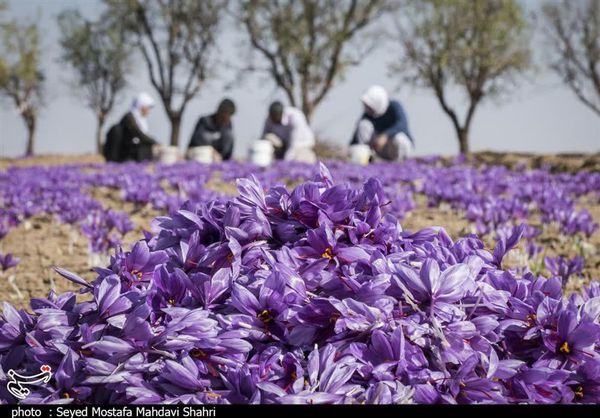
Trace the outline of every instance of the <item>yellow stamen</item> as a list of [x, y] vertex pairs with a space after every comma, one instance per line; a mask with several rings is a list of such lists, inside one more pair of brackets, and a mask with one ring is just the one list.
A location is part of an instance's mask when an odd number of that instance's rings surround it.
[[571, 351], [567, 341], [566, 341], [560, 346], [559, 351], [564, 354], [569, 354]]
[[195, 348], [190, 351], [190, 355], [195, 358], [200, 359], [198, 358], [203, 358], [207, 356], [205, 352], [203, 350], [196, 348]]
[[332, 251], [331, 247], [327, 247], [329, 248], [326, 248], [322, 255], [322, 258], [326, 258], [331, 260], [333, 257]]
[[579, 399], [583, 398], [584, 394], [583, 387], [581, 386], [577, 386], [574, 391], [575, 397]]
[[271, 322], [273, 321], [273, 317], [272, 316], [268, 310], [263, 310], [263, 311], [258, 314], [257, 313], [257, 318], [261, 320], [262, 322], [266, 324]]

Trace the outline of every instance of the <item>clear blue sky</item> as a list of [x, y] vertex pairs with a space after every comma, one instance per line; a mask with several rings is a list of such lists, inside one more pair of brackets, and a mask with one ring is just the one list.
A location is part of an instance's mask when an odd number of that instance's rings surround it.
[[[484, 103], [477, 111], [471, 133], [472, 150], [517, 151], [543, 153], [570, 152], [600, 152], [600, 119], [578, 101], [542, 63], [537, 73], [522, 83], [508, 101]], [[455, 154], [458, 150], [454, 131], [448, 118], [440, 109], [435, 97], [428, 91], [414, 89], [400, 84], [399, 77], [389, 76], [388, 63], [393, 59], [401, 59], [394, 43], [385, 43], [359, 66], [348, 71], [344, 80], [339, 82], [316, 112], [312, 125], [318, 136], [341, 145], [347, 144], [361, 111], [360, 95], [371, 84], [381, 84], [405, 105], [416, 144], [417, 154]], [[59, 50], [56, 17], [63, 9], [76, 7], [91, 17], [101, 9], [101, 2], [94, 0], [9, 0], [9, 16], [32, 19], [39, 20], [42, 36], [43, 60], [47, 78], [46, 104], [38, 120], [36, 153], [78, 154], [94, 152], [95, 117], [77, 97], [68, 83], [70, 71], [58, 63]], [[238, 111], [234, 118], [234, 127], [237, 139], [235, 153], [237, 157], [245, 157], [248, 143], [260, 134], [268, 105], [274, 98], [282, 99], [283, 95], [261, 75], [248, 75], [245, 83], [225, 92], [223, 87], [234, 78], [234, 72], [221, 68], [218, 77], [208, 83], [197, 98], [190, 103], [184, 116], [180, 139], [181, 147], [186, 147], [198, 115], [212, 112], [223, 96], [231, 96], [236, 102]], [[24, 154], [26, 132], [22, 121], [7, 101], [0, 103], [0, 156], [17, 156]], [[118, 120], [127, 109], [136, 91], [145, 90], [158, 98], [148, 81], [143, 61], [135, 61], [130, 85], [108, 120], [108, 125]], [[162, 143], [167, 143], [170, 130], [168, 122], [159, 104], [150, 116], [151, 133]], [[224, 30], [220, 40], [220, 50], [224, 52], [226, 60], [232, 61], [238, 54], [237, 46], [242, 36], [229, 27]], [[528, 9], [535, 9], [542, 2], [526, 2]], [[539, 41], [533, 41], [536, 51], [542, 50]]]

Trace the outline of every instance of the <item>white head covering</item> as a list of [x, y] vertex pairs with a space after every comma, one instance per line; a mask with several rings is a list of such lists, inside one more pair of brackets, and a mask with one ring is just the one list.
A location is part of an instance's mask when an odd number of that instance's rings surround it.
[[378, 85], [373, 85], [362, 95], [361, 100], [362, 102], [375, 112], [375, 117], [378, 117], [384, 114], [388, 108], [389, 104], [389, 100], [388, 95], [386, 91], [382, 86]]
[[154, 99], [148, 94], [142, 91], [133, 101], [130, 110], [134, 117], [138, 126], [142, 132], [147, 133], [148, 129], [148, 122], [146, 117], [142, 115], [141, 110], [144, 107], [153, 107], [155, 103]]

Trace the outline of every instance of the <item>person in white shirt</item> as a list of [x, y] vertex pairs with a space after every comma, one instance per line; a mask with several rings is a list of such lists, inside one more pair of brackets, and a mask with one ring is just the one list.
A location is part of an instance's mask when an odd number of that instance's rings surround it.
[[314, 163], [317, 159], [313, 149], [315, 145], [315, 138], [313, 133], [303, 112], [295, 107], [289, 106], [284, 106], [280, 101], [274, 101], [269, 108], [269, 113], [264, 126], [262, 138], [272, 143], [275, 149], [275, 155], [276, 159], [292, 160], [310, 163]]

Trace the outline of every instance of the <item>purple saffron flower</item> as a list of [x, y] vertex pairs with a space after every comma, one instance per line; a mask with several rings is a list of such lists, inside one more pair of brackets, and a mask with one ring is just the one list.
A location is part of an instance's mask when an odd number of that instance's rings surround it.
[[466, 264], [459, 264], [452, 266], [441, 272], [438, 263], [428, 258], [422, 266], [419, 273], [407, 266], [400, 264], [393, 266], [393, 270], [396, 274], [392, 278], [392, 282], [401, 293], [405, 288], [410, 293], [410, 297], [420, 304], [431, 313], [449, 320], [454, 317], [462, 315], [457, 307], [452, 305], [465, 296], [470, 287], [470, 270]]
[[155, 266], [167, 260], [167, 254], [163, 251], [150, 252], [147, 243], [144, 241], [138, 241], [134, 246], [130, 252], [125, 254], [121, 266], [120, 274], [126, 280], [129, 287], [136, 285], [142, 282], [147, 282], [152, 276], [154, 272]]
[[10, 253], [8, 253], [4, 254], [0, 253], [0, 268], [3, 272], [9, 270], [9, 269], [14, 267], [19, 264], [20, 260], [20, 259], [15, 257]]
[[576, 373], [569, 378], [566, 383], [571, 389], [573, 393], [573, 397], [572, 401], [578, 403], [586, 403], [597, 404], [600, 400], [600, 360], [596, 359], [589, 359], [577, 368]]
[[595, 344], [600, 337], [600, 325], [584, 320], [579, 321], [577, 317], [577, 313], [567, 309], [560, 312], [558, 318], [556, 331], [551, 329], [544, 332], [543, 337], [544, 343], [548, 350], [560, 359], [565, 359], [577, 363], [584, 359], [597, 356], [593, 349]]
[[561, 277], [563, 288], [567, 284], [569, 277], [575, 274], [581, 274], [584, 266], [584, 260], [582, 256], [577, 256], [570, 260], [566, 260], [562, 257], [545, 257], [544, 260], [546, 268], [552, 276]]

